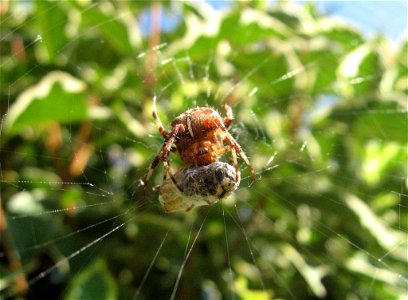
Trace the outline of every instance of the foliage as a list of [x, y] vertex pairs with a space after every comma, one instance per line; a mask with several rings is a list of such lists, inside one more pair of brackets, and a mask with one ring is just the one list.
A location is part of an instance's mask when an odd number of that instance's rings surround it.
[[[42, 298], [50, 294], [60, 297], [121, 298], [161, 299], [172, 297], [178, 274], [182, 272], [176, 295], [178, 299], [209, 298], [262, 299], [267, 298], [388, 299], [402, 296], [407, 288], [406, 234], [407, 230], [407, 130], [406, 103], [408, 90], [407, 41], [397, 50], [381, 35], [369, 40], [350, 26], [318, 13], [312, 3], [299, 7], [287, 2], [269, 8], [260, 1], [239, 2], [224, 11], [214, 11], [198, 3], [162, 3], [163, 15], [175, 24], [173, 28], [150, 34], [139, 23], [150, 15], [151, 2], [129, 1], [44, 1], [10, 2], [2, 10], [1, 95], [1, 195], [5, 218], [1, 225], [3, 232], [1, 287], [3, 294]], [[158, 205], [157, 194], [149, 190], [162, 179], [162, 171], [157, 171], [145, 194], [139, 183], [162, 142], [151, 116], [152, 97], [157, 95], [160, 118], [168, 125], [175, 116], [191, 107], [209, 105], [220, 108], [225, 101], [232, 105], [235, 117], [231, 132], [246, 152], [260, 178], [253, 183], [244, 164], [241, 171], [244, 178], [233, 198], [222, 203], [180, 214], [165, 214]], [[171, 154], [173, 168], [181, 166], [175, 154]]]

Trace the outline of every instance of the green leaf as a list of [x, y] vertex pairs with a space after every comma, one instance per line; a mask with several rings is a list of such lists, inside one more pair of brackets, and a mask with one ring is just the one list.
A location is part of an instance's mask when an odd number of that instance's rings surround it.
[[350, 130], [355, 138], [365, 141], [375, 139], [383, 140], [389, 142], [393, 141], [398, 142], [403, 145], [407, 144], [408, 140], [407, 132], [408, 122], [406, 111], [402, 110], [396, 102], [374, 102], [374, 101], [365, 107], [357, 108], [340, 109], [333, 111], [332, 116], [333, 120], [338, 120], [350, 127]]
[[[295, 84], [296, 76], [290, 76], [290, 72], [294, 70], [289, 66], [290, 61], [288, 58], [289, 54], [285, 55], [278, 53], [273, 53], [269, 50], [260, 52], [239, 56], [234, 57], [234, 63], [237, 67], [237, 73], [239, 73], [241, 78], [245, 78], [249, 72], [253, 72], [253, 74], [249, 78], [253, 84], [259, 88], [258, 95], [269, 99], [285, 97], [291, 93]], [[287, 101], [280, 101], [280, 103], [283, 107], [287, 105]], [[253, 71], [253, 65], [257, 66], [256, 72]], [[290, 55], [294, 55], [293, 51]]]
[[114, 10], [105, 9], [107, 10], [90, 9], [82, 14], [83, 26], [88, 29], [90, 28], [99, 31], [109, 44], [121, 54], [125, 55], [134, 56], [135, 52], [134, 46], [138, 43], [139, 34], [135, 29], [137, 25], [134, 23], [127, 22], [126, 14], [116, 15]]
[[391, 172], [397, 168], [395, 167], [401, 167], [400, 162], [404, 161], [403, 156], [402, 150], [400, 145], [396, 143], [384, 143], [377, 140], [372, 140], [364, 144], [363, 154], [363, 158], [360, 172], [361, 176], [369, 186], [375, 186], [384, 182], [387, 180], [386, 176]]
[[50, 61], [54, 61], [61, 48], [68, 42], [67, 36], [65, 35], [68, 18], [66, 13], [56, 2], [52, 2], [44, 0], [37, 0], [36, 3], [36, 18], [42, 40], [42, 44], [44, 44]]
[[333, 83], [336, 81], [336, 71], [338, 64], [338, 55], [332, 51], [324, 48], [305, 52], [300, 52], [299, 55], [305, 67], [306, 68], [311, 70], [314, 77], [310, 76], [308, 80], [310, 81], [311, 89], [312, 94], [324, 93], [331, 92]]
[[379, 55], [370, 45], [366, 44], [350, 52], [340, 64], [338, 70], [338, 76], [340, 92], [347, 98], [366, 95], [374, 89], [376, 88], [381, 78], [381, 72]]
[[248, 281], [245, 277], [241, 276], [234, 282], [235, 288], [235, 290], [239, 296], [239, 299], [249, 300], [252, 299], [270, 299], [272, 294], [273, 294], [273, 291], [269, 290], [260, 290], [251, 289], [249, 286]]
[[262, 12], [250, 9], [246, 9], [243, 11], [237, 12], [230, 15], [224, 19], [221, 25], [218, 38], [221, 40], [225, 39], [229, 40], [234, 47], [242, 47], [252, 43], [274, 38], [282, 39], [289, 36], [291, 32], [289, 28], [279, 20], [272, 17]]
[[318, 24], [320, 32], [314, 33], [318, 35], [320, 34], [326, 37], [330, 40], [337, 43], [342, 46], [346, 49], [350, 50], [364, 43], [364, 40], [359, 32], [358, 32], [351, 27], [347, 25], [339, 23], [333, 20], [324, 19]]
[[87, 115], [85, 92], [85, 83], [64, 72], [56, 71], [48, 74], [36, 85], [25, 90], [11, 107], [5, 121], [5, 126], [8, 133], [13, 135], [28, 126], [37, 126], [52, 122], [61, 122], [68, 123], [85, 119]]
[[110, 273], [107, 267], [105, 262], [101, 260], [97, 260], [83, 271], [75, 276], [69, 287], [64, 299], [117, 299], [117, 286], [113, 277]]
[[278, 20], [286, 25], [290, 28], [294, 29], [298, 27], [299, 26], [301, 22], [297, 16], [288, 12], [289, 11], [277, 10], [274, 10], [267, 12], [270, 16]]
[[405, 145], [408, 143], [408, 134], [407, 136], [408, 121], [406, 111], [401, 110], [393, 103], [377, 103], [369, 109], [359, 112], [354, 128], [353, 132], [355, 132], [356, 136], [374, 138], [389, 141], [395, 141]]

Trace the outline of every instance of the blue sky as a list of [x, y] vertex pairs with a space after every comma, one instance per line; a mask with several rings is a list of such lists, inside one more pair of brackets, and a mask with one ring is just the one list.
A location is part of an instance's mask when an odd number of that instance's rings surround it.
[[347, 22], [353, 24], [366, 35], [371, 36], [378, 32], [382, 32], [392, 40], [400, 40], [405, 32], [407, 35], [408, 6], [406, 1], [314, 1], [320, 10], [326, 13], [343, 19]]

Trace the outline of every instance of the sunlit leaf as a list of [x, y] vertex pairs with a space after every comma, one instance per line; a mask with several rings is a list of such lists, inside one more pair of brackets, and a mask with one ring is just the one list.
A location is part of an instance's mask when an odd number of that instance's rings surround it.
[[35, 2], [38, 18], [37, 16], [36, 20], [40, 29], [39, 34], [42, 40], [42, 44], [46, 47], [49, 60], [53, 61], [59, 53], [61, 48], [67, 44], [68, 40], [66, 35], [68, 23], [68, 18], [66, 8], [64, 9], [59, 3], [51, 1], [43, 0], [39, 0]]
[[357, 97], [366, 95], [376, 87], [381, 79], [380, 72], [380, 63], [378, 54], [371, 49], [370, 45], [362, 45], [348, 54], [340, 64], [338, 70], [339, 88], [341, 93], [346, 97]]
[[11, 107], [6, 119], [6, 128], [9, 133], [15, 133], [28, 126], [39, 126], [53, 121], [66, 123], [84, 120], [87, 116], [87, 112], [85, 94], [85, 83], [66, 73], [57, 71], [48, 74], [36, 85], [29, 88], [22, 93]]
[[223, 20], [220, 29], [218, 39], [228, 39], [234, 47], [242, 47], [249, 43], [264, 41], [267, 38], [283, 38], [289, 36], [291, 30], [278, 20], [259, 11], [247, 9], [242, 12], [232, 14]]
[[375, 105], [371, 105], [368, 109], [361, 111], [357, 118], [354, 130], [361, 138], [368, 139], [366, 138], [372, 139], [376, 138], [381, 140], [394, 141], [398, 142], [402, 145], [408, 145], [408, 136], [407, 132], [408, 124], [407, 112], [401, 109], [394, 103], [376, 103]]
[[363, 44], [364, 40], [360, 33], [349, 25], [344, 24], [340, 23], [328, 18], [326, 18], [321, 20], [317, 22], [316, 30], [321, 32], [321, 34], [329, 39], [334, 42], [338, 43], [346, 49], [350, 50], [359, 46]]

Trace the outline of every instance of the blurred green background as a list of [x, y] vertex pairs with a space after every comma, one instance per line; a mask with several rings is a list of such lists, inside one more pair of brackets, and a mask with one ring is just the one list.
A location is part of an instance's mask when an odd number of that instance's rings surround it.
[[[79, 1], [12, 1], [0, 3], [1, 23], [0, 95], [1, 99], [1, 257], [0, 292], [4, 298], [127, 299], [407, 299], [407, 143], [408, 43], [392, 44], [381, 33], [368, 39], [351, 26], [318, 12], [313, 3], [278, 2], [270, 6], [262, 1], [233, 2], [226, 10], [213, 10], [201, 2]], [[248, 156], [259, 177], [254, 183], [241, 160], [243, 181], [232, 198], [212, 206], [195, 209], [188, 213], [166, 214], [159, 207], [156, 194], [150, 189], [162, 181], [162, 167], [157, 168], [145, 194], [139, 183], [163, 141], [151, 117], [152, 99], [157, 96], [159, 114], [166, 127], [179, 114], [192, 107], [209, 105], [221, 111], [222, 103], [231, 104], [235, 117], [230, 132], [238, 141]], [[171, 166], [175, 169], [181, 167], [180, 160], [172, 153]]]

